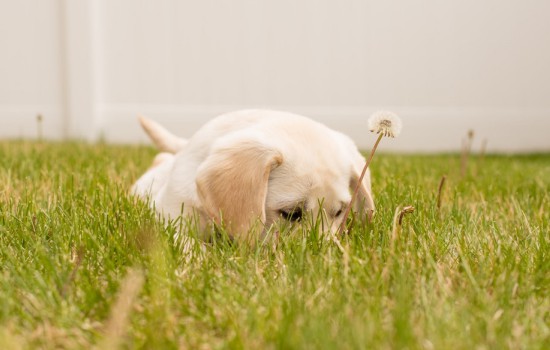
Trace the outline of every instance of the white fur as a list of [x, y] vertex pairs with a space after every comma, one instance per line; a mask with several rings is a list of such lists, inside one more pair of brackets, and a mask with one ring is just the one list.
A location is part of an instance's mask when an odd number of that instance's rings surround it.
[[[132, 191], [139, 196], [150, 200], [157, 210], [169, 219], [198, 214], [202, 231], [212, 222], [225, 225], [230, 235], [239, 240], [251, 240], [282, 217], [281, 211], [289, 211], [298, 206], [304, 207], [304, 212], [317, 216], [321, 211], [318, 203], [322, 203], [323, 211], [329, 221], [330, 231], [335, 232], [341, 222], [342, 214], [336, 215], [339, 211], [344, 211], [351, 198], [350, 191], [356, 183], [365, 161], [353, 142], [348, 137], [306, 117], [284, 112], [260, 110], [245, 110], [222, 115], [207, 123], [187, 141], [174, 136], [158, 124], [142, 117], [141, 122], [147, 132], [161, 150], [169, 152], [159, 154], [151, 168], [134, 184]], [[369, 174], [367, 173], [360, 188], [360, 195], [357, 207], [367, 218], [374, 211]], [[254, 229], [259, 221], [260, 231]]]

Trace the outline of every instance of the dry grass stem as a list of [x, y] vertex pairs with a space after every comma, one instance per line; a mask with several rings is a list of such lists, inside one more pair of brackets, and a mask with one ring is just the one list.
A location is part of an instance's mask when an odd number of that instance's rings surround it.
[[469, 130], [467, 136], [467, 138], [463, 140], [462, 144], [461, 165], [461, 177], [465, 177], [467, 172], [469, 158], [471, 151], [474, 136], [474, 132], [473, 130]]
[[71, 260], [73, 261], [74, 265], [69, 276], [66, 281], [63, 285], [60, 292], [61, 296], [64, 297], [67, 295], [70, 286], [73, 282], [76, 276], [76, 273], [81, 265], [84, 257], [84, 249], [82, 246], [77, 249], [74, 249], [73, 252]]
[[444, 175], [443, 175], [440, 181], [438, 189], [437, 204], [437, 208], [438, 210], [441, 208], [442, 196], [443, 188], [446, 180], [446, 176]]
[[119, 348], [125, 334], [128, 326], [128, 320], [131, 309], [145, 281], [142, 270], [130, 269], [121, 284], [117, 298], [112, 308], [110, 317], [106, 324], [103, 341], [101, 343], [98, 347], [98, 349], [115, 349]]
[[392, 232], [390, 237], [389, 256], [387, 261], [383, 269], [382, 268], [381, 276], [383, 280], [387, 280], [389, 278], [390, 270], [393, 269], [394, 264], [396, 256], [396, 241], [402, 225], [404, 215], [410, 213], [414, 212], [414, 207], [410, 206], [405, 206], [404, 208], [398, 207], [396, 208], [393, 219], [393, 225]]
[[413, 206], [405, 206], [401, 211], [399, 217], [399, 223], [398, 221], [399, 226], [402, 226], [402, 221], [405, 214], [413, 213], [415, 209]]
[[36, 118], [37, 126], [37, 137], [39, 141], [42, 141], [43, 137], [43, 117], [41, 114], [37, 114]]
[[394, 216], [392, 232], [392, 241], [395, 240], [401, 229], [403, 221], [405, 214], [413, 213], [415, 209], [413, 206], [406, 206], [401, 209], [402, 208], [397, 208]]

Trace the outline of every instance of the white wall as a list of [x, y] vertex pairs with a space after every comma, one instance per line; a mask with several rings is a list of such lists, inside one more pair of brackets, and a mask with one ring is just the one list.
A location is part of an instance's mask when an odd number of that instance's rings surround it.
[[222, 112], [243, 107], [266, 107], [290, 110], [311, 116], [351, 135], [362, 147], [370, 147], [373, 137], [366, 130], [366, 117], [378, 108], [392, 109], [401, 114], [405, 127], [401, 138], [384, 143], [386, 150], [409, 151], [437, 151], [458, 149], [462, 138], [470, 128], [476, 130], [477, 140], [487, 138], [489, 151], [550, 150], [550, 22], [550, 2], [531, 0], [443, 0], [398, 1], [394, 0], [281, 0], [275, 1], [231, 0], [95, 0], [0, 0], [0, 138], [35, 135], [34, 115], [38, 112], [44, 113], [47, 136], [98, 138], [119, 142], [145, 140], [136, 123], [135, 114], [142, 113], [157, 119], [182, 135], [189, 135], [208, 119]]
[[33, 137], [37, 136], [36, 115], [41, 112], [46, 119], [44, 126], [44, 132], [47, 136], [60, 138], [65, 134], [63, 106], [64, 80], [63, 53], [61, 31], [62, 23], [60, 2], [56, 0], [20, 0], [16, 1], [0, 0], [0, 137]]

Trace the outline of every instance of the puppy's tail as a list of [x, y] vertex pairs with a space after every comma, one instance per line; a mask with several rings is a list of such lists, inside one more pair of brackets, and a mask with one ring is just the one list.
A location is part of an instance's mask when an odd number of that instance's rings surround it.
[[163, 152], [176, 153], [180, 150], [184, 148], [188, 142], [187, 140], [178, 137], [171, 133], [166, 129], [158, 123], [143, 116], [139, 116], [139, 120], [141, 125], [144, 130], [148, 135], [156, 146]]

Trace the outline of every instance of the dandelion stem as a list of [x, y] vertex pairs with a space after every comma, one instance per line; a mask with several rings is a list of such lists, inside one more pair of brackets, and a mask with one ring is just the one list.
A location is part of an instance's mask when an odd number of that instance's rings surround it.
[[[380, 133], [372, 149], [368, 159], [364, 166], [361, 174], [358, 180], [351, 198], [350, 202], [346, 208], [341, 225], [340, 224], [339, 233], [344, 235], [346, 228], [346, 223], [350, 212], [357, 195], [362, 182], [368, 168], [372, 160], [379, 143], [384, 135], [383, 133]], [[369, 218], [370, 221], [370, 215]]]

